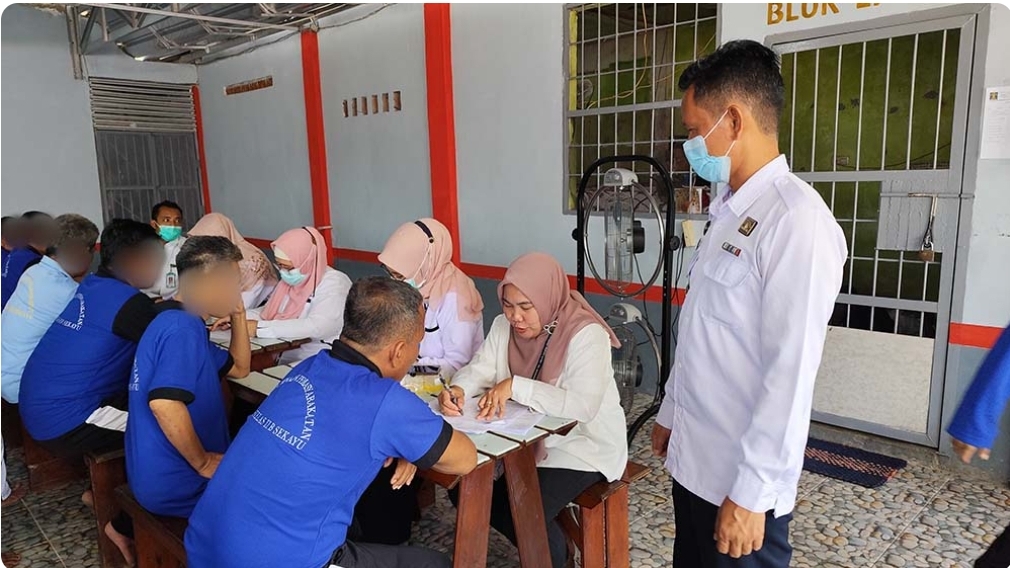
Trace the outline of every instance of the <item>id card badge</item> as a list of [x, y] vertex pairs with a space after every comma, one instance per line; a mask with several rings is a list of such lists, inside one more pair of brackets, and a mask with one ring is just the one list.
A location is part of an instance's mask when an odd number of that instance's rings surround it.
[[172, 268], [166, 275], [165, 287], [168, 289], [173, 290], [177, 288], [178, 281], [177, 275], [174, 269], [174, 264]]

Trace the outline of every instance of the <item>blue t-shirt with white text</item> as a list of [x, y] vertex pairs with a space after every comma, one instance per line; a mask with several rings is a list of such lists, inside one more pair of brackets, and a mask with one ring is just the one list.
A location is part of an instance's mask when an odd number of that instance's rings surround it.
[[188, 518], [208, 481], [197, 473], [166, 437], [149, 405], [150, 401], [158, 399], [175, 400], [186, 404], [194, 429], [206, 452], [225, 453], [230, 439], [220, 380], [234, 364], [228, 352], [210, 341], [204, 322], [198, 317], [182, 310], [161, 312], [148, 327], [138, 345], [129, 390], [129, 411], [125, 440], [127, 479], [137, 501], [154, 514]]
[[420, 399], [393, 380], [381, 378], [373, 364], [339, 340], [330, 351], [321, 352], [296, 366], [245, 424], [233, 442], [191, 516], [185, 539], [188, 563], [191, 568], [245, 568], [252, 567], [319, 568], [328, 562], [336, 549], [344, 543], [357, 500], [379, 472], [387, 457], [404, 458], [421, 468], [428, 468], [438, 461], [452, 437], [452, 428]]
[[73, 297], [44, 335], [25, 365], [20, 388], [20, 413], [26, 430], [35, 440], [53, 440], [82, 425], [107, 400], [117, 397], [125, 397], [137, 343], [156, 312], [153, 302], [135, 288], [111, 275], [92, 274], [82, 281]]

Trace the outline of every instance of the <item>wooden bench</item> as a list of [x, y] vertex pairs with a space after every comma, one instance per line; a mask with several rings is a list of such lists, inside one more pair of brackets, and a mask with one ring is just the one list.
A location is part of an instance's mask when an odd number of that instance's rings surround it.
[[97, 527], [99, 549], [102, 568], [117, 568], [125, 565], [125, 560], [116, 546], [106, 535], [105, 528], [121, 510], [116, 501], [115, 489], [126, 483], [125, 460], [125, 451], [121, 448], [101, 453], [87, 453], [84, 460], [88, 468]]
[[137, 568], [185, 568], [187, 564], [184, 543], [184, 536], [188, 523], [186, 519], [154, 515], [145, 509], [136, 501], [128, 486], [122, 485], [115, 490], [117, 502], [133, 521]]
[[38, 444], [22, 426], [22, 442], [29, 480], [29, 487], [32, 492], [40, 492], [81, 478], [84, 474], [84, 468], [81, 462], [59, 458], [48, 451]]
[[567, 535], [581, 552], [581, 568], [624, 568], [630, 565], [629, 519], [628, 515], [629, 485], [648, 475], [649, 468], [629, 461], [621, 478], [612, 482], [599, 482], [588, 488], [574, 500], [575, 508], [569, 507], [558, 517]]

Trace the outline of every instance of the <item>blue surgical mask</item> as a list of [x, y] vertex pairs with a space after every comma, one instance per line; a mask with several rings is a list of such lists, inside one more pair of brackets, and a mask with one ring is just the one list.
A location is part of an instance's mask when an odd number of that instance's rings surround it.
[[290, 270], [282, 269], [279, 270], [280, 277], [282, 281], [290, 286], [297, 286], [304, 282], [307, 277], [306, 275], [302, 274], [299, 268], [295, 268]]
[[705, 141], [725, 117], [728, 112], [728, 108], [705, 136], [696, 136], [684, 142], [683, 149], [685, 156], [694, 172], [700, 177], [712, 183], [728, 183], [730, 178], [730, 161], [729, 154], [736, 142], [734, 139], [724, 156], [713, 156], [709, 154]]
[[182, 234], [182, 227], [178, 226], [160, 225], [159, 228], [159, 236], [166, 242], [171, 242], [179, 238]]
[[409, 285], [415, 289], [420, 289], [421, 285], [416, 282], [414, 278], [410, 278], [403, 281], [404, 282]]

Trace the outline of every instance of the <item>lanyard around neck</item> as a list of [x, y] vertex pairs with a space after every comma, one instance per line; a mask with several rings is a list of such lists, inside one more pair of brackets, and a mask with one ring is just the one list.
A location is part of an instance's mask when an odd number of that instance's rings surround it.
[[545, 330], [548, 335], [544, 345], [541, 350], [538, 361], [532, 374], [531, 380], [537, 380], [542, 369], [544, 363], [547, 350], [549, 344], [558, 323], [554, 322], [548, 326], [545, 326]]

